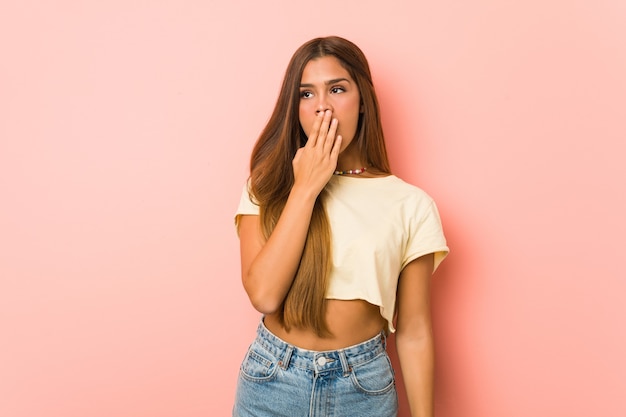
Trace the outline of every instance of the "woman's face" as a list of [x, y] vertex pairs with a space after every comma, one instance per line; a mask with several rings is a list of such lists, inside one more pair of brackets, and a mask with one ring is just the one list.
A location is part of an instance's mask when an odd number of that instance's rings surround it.
[[306, 65], [303, 72], [300, 87], [299, 121], [308, 138], [318, 112], [328, 110], [332, 110], [332, 117], [338, 119], [338, 135], [342, 135], [342, 142], [341, 151], [345, 150], [353, 140], [356, 133], [360, 112], [360, 94], [356, 84], [347, 71], [340, 63], [338, 59], [332, 56], [326, 56], [311, 60]]

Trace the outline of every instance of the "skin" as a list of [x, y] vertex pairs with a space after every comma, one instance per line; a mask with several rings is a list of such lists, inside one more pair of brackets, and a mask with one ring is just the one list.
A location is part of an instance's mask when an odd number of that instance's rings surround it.
[[[335, 57], [322, 57], [309, 61], [302, 73], [299, 116], [301, 125], [308, 138], [307, 143], [298, 150], [293, 160], [294, 183], [285, 207], [270, 237], [266, 241], [262, 235], [258, 216], [242, 216], [239, 225], [242, 277], [243, 284], [253, 306], [265, 316], [265, 324], [271, 332], [289, 343], [310, 350], [334, 350], [357, 344], [374, 336], [386, 327], [386, 321], [381, 317], [379, 307], [362, 300], [328, 300], [326, 318], [332, 337], [321, 338], [309, 329], [292, 329], [288, 331], [281, 325], [276, 314], [290, 287], [301, 257], [315, 200], [336, 170], [356, 169], [367, 165], [361, 160], [354, 138], [361, 109], [358, 86]], [[429, 298], [430, 277], [433, 269], [433, 254], [416, 259], [404, 268], [399, 278], [397, 297], [396, 345], [412, 414], [413, 417], [433, 417], [433, 373], [434, 355]], [[367, 170], [359, 178], [379, 176]]]
[[311, 61], [306, 65], [302, 75], [300, 94], [299, 119], [303, 129], [309, 138], [314, 131], [318, 115], [323, 111], [331, 112], [333, 121], [338, 123], [336, 135], [342, 139], [338, 164], [338, 169], [355, 169], [365, 166], [360, 158], [354, 139], [361, 110], [360, 101], [360, 94], [356, 84], [347, 71], [335, 57], [322, 57]]

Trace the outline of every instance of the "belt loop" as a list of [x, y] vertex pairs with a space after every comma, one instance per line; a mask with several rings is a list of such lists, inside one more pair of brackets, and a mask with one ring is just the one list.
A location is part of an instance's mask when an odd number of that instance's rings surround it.
[[349, 376], [352, 371], [352, 369], [349, 364], [348, 361], [347, 357], [344, 350], [339, 350], [338, 352], [340, 361], [342, 366], [343, 376], [345, 377]]
[[282, 359], [279, 363], [282, 369], [286, 370], [288, 368], [291, 358], [293, 352], [293, 348], [291, 345], [287, 345], [285, 352]]

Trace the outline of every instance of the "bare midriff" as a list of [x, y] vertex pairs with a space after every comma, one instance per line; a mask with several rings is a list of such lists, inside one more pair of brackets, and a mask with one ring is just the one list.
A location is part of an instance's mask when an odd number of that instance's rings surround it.
[[339, 300], [329, 299], [327, 303], [326, 320], [331, 336], [321, 338], [312, 329], [291, 328], [289, 332], [284, 328], [276, 315], [267, 315], [264, 320], [265, 326], [274, 334], [288, 343], [304, 349], [319, 351], [335, 350], [358, 344], [375, 336], [386, 328], [387, 322], [380, 314], [380, 308], [363, 300]]

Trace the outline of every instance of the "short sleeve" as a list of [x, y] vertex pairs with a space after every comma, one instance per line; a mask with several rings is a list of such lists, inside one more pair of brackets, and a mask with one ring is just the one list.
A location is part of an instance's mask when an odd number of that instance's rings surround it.
[[432, 253], [434, 254], [434, 272], [449, 252], [449, 249], [443, 231], [439, 214], [435, 203], [432, 200], [425, 210], [409, 221], [409, 235], [404, 257], [403, 256], [402, 268], [412, 261], [422, 256]]
[[239, 204], [234, 219], [235, 226], [238, 230], [240, 215], [259, 215], [260, 210], [258, 204], [252, 201], [251, 195], [249, 189], [249, 182], [244, 185], [241, 196]]

